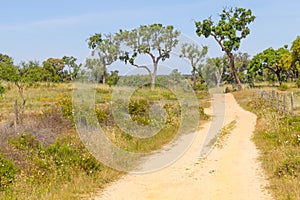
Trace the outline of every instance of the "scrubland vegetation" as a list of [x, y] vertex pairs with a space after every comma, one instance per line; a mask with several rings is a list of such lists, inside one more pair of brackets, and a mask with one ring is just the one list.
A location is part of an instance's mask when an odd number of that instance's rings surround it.
[[[24, 92], [26, 103], [25, 111], [19, 116], [20, 122], [15, 128], [14, 121], [14, 99], [19, 97], [17, 89], [13, 87], [10, 88], [10, 83], [3, 84], [7, 91], [0, 99], [1, 119], [0, 126], [1, 136], [0, 155], [1, 168], [0, 172], [1, 182], [1, 199], [80, 199], [122, 175], [123, 173], [109, 168], [96, 160], [85, 148], [76, 132], [72, 111], [72, 84], [38, 83], [27, 88]], [[167, 120], [163, 129], [155, 136], [145, 139], [139, 139], [123, 133], [115, 124], [111, 113], [110, 103], [113, 88], [99, 85], [96, 89], [96, 101], [95, 110], [99, 123], [110, 138], [114, 132], [113, 142], [123, 148], [137, 152], [150, 152], [158, 149], [169, 142], [176, 136], [180, 117], [180, 107], [175, 95], [166, 89], [160, 88], [152, 90], [148, 87], [139, 89], [132, 97], [129, 106], [129, 110], [133, 120], [142, 125], [147, 125], [150, 121], [148, 113], [151, 102], [156, 99], [164, 99], [169, 101], [165, 106], [167, 114]], [[204, 91], [195, 91], [201, 105], [208, 100], [208, 93]], [[207, 119], [201, 106], [200, 109], [201, 119]]]

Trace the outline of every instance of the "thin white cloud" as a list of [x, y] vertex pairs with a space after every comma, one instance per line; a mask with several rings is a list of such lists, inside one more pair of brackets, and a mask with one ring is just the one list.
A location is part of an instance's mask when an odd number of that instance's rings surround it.
[[210, 5], [206, 2], [196, 2], [193, 4], [179, 4], [181, 5], [176, 4], [165, 6], [157, 7], [153, 7], [149, 6], [137, 9], [115, 10], [110, 10], [100, 11], [96, 13], [89, 13], [76, 16], [71, 16], [60, 18], [56, 18], [40, 20], [27, 22], [23, 23], [9, 24], [8, 25], [4, 24], [0, 25], [0, 31], [18, 31], [39, 28], [50, 27], [71, 26], [78, 25], [86, 23], [96, 22], [98, 24], [105, 22], [111, 23], [115, 20], [120, 19], [124, 20], [125, 18], [129, 20], [136, 20], [147, 19], [151, 16], [163, 18], [168, 15], [176, 13], [180, 14], [184, 10], [196, 9], [194, 7], [206, 8]]
[[140, 19], [146, 16], [150, 16], [152, 14], [159, 13], [159, 10], [143, 9], [137, 10], [112, 10], [102, 11], [95, 13], [89, 13], [76, 16], [70, 16], [62, 18], [56, 18], [34, 21], [23, 23], [4, 25], [0, 25], [0, 31], [17, 31], [24, 30], [32, 28], [57, 27], [62, 26], [71, 26], [78, 25], [86, 23], [96, 22], [97, 24], [105, 22], [111, 23], [118, 19]]

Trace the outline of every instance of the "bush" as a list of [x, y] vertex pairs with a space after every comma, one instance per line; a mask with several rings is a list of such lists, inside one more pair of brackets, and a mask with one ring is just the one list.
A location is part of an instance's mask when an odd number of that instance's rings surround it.
[[300, 88], [300, 78], [298, 78], [296, 82], [297, 89], [298, 88]]
[[88, 175], [92, 173], [100, 170], [101, 166], [99, 162], [91, 155], [89, 153], [83, 152], [81, 152], [85, 150], [83, 149], [77, 149], [78, 147], [77, 148], [73, 147], [69, 144], [66, 144], [60, 141], [56, 141], [56, 142], [45, 149], [45, 154], [52, 158], [57, 168], [66, 168], [70, 169], [76, 167], [78, 167], [85, 171]]
[[[42, 179], [46, 178], [46, 176], [55, 173], [61, 174], [62, 178], [70, 177], [71, 173], [75, 173], [81, 170], [85, 172], [89, 175], [90, 174], [101, 170], [101, 165], [93, 156], [88, 153], [84, 147], [77, 143], [74, 139], [70, 138], [66, 138], [65, 141], [61, 139], [56, 140], [54, 143], [45, 148], [41, 144], [37, 139], [32, 136], [28, 134], [22, 134], [18, 136], [9, 140], [9, 143], [16, 148], [22, 151], [26, 158], [32, 161], [34, 165], [28, 167], [31, 169], [29, 170], [35, 177], [39, 177]], [[3, 159], [0, 156], [0, 166]], [[8, 163], [9, 169], [10, 169], [12, 165]], [[57, 170], [54, 173], [53, 169]], [[44, 177], [40, 176], [42, 173]], [[1, 185], [2, 183], [2, 177], [1, 179]], [[2, 170], [1, 166], [0, 170]]]
[[73, 109], [72, 105], [72, 101], [70, 97], [66, 96], [64, 97], [58, 102], [56, 106], [59, 107], [59, 108], [63, 114], [64, 118], [71, 120], [71, 122], [74, 122]]
[[204, 83], [197, 82], [196, 85], [196, 90], [199, 90], [204, 91], [208, 90], [207, 85]]
[[278, 89], [278, 90], [282, 91], [286, 91], [288, 88], [287, 84], [283, 84], [279, 86]]
[[108, 119], [110, 115], [110, 111], [108, 109], [96, 108], [95, 113], [96, 111], [97, 120], [98, 118], [99, 123], [104, 124], [108, 124], [109, 119]]
[[200, 106], [199, 105], [199, 109], [200, 119], [203, 120], [208, 120], [209, 119], [209, 115], [208, 115], [204, 112], [204, 108]]
[[99, 171], [103, 168], [99, 162], [93, 157], [89, 154], [89, 155], [81, 157], [80, 164], [80, 166], [88, 175], [93, 173], [97, 171]]
[[0, 191], [2, 191], [6, 189], [6, 188], [10, 186], [10, 185], [13, 181], [17, 172], [17, 169], [11, 161], [5, 158], [4, 158], [2, 154], [0, 154]]
[[15, 147], [16, 148], [21, 150], [32, 149], [40, 148], [41, 147], [41, 143], [37, 140], [36, 139], [36, 138], [29, 134], [24, 134], [26, 133], [18, 135], [16, 138], [13, 138], [9, 140], [9, 144]]
[[107, 83], [109, 86], [113, 86], [117, 84], [120, 78], [119, 74], [118, 76], [119, 71], [117, 70], [113, 71], [110, 71], [112, 72], [108, 75], [107, 79]]
[[1, 97], [3, 93], [4, 94], [6, 90], [5, 89], [1, 84], [0, 82], [0, 95]]
[[299, 169], [300, 164], [300, 160], [297, 155], [291, 156], [290, 154], [288, 158], [276, 169], [275, 174], [276, 175], [280, 178], [282, 177], [286, 177], [297, 178], [300, 174], [300, 167]]
[[59, 167], [69, 165], [74, 165], [79, 158], [80, 156], [68, 145], [60, 143], [62, 142], [56, 141], [55, 143], [49, 146], [45, 149], [45, 154], [51, 157], [58, 168]]
[[230, 91], [231, 91], [229, 87], [227, 87], [229, 86], [225, 87], [224, 93], [230, 93]]
[[149, 108], [150, 106], [146, 99], [141, 99], [137, 101], [130, 101], [129, 103], [128, 110], [129, 108], [129, 113], [132, 115], [140, 115], [144, 116], [148, 114]]
[[130, 101], [128, 106], [129, 112], [132, 118], [132, 120], [142, 125], [149, 125], [150, 121], [149, 115], [150, 103], [145, 99], [140, 99], [137, 101]]

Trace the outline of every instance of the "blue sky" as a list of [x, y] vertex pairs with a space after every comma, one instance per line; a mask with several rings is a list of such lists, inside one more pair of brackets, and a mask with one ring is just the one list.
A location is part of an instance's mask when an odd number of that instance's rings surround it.
[[242, 42], [241, 51], [247, 52], [252, 56], [261, 51], [269, 47], [279, 48], [285, 44], [290, 45], [293, 40], [300, 34], [300, 14], [299, 10], [300, 4], [300, 0], [287, 0], [283, 1], [265, 0], [190, 0], [181, 1], [177, 0], [162, 0], [141, 1], [133, 0], [121, 1], [109, 0], [111, 1], [91, 0], [80, 1], [72, 0], [53, 0], [49, 1], [33, 0], [20, 1], [14, 0], [6, 1], [0, 0], [1, 5], [0, 20], [0, 52], [10, 55], [14, 58], [15, 63], [19, 63], [20, 61], [37, 60], [41, 62], [50, 57], [61, 57], [65, 55], [71, 55], [77, 57], [81, 63], [89, 53], [86, 40], [91, 35], [95, 33], [102, 33], [117, 32], [120, 28], [125, 29], [134, 28], [142, 24], [161, 23], [167, 25], [173, 25], [185, 35], [191, 38], [200, 44], [209, 46], [209, 56], [212, 57], [223, 55], [216, 43], [211, 39], [200, 38], [196, 36], [193, 20], [201, 20], [210, 16], [216, 19], [219, 12], [226, 6], [241, 7], [250, 8], [257, 17], [254, 23], [250, 26], [251, 30], [251, 34]]

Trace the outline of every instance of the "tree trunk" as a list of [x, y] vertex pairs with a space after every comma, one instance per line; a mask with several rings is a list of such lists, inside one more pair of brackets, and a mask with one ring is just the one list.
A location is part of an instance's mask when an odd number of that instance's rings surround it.
[[102, 80], [103, 85], [107, 84], [106, 83], [107, 69], [106, 65], [104, 65], [103, 70], [104, 70]]
[[73, 77], [72, 72], [70, 67], [69, 66], [69, 71], [68, 72], [70, 77], [70, 81], [73, 81]]
[[280, 74], [282, 72], [278, 71], [276, 73], [278, 81], [281, 87], [282, 83], [282, 80]]
[[21, 108], [21, 112], [23, 115], [25, 106], [26, 101], [24, 95], [24, 88], [25, 86], [21, 83], [15, 82], [15, 84], [18, 88], [19, 94], [22, 100]]
[[22, 100], [21, 111], [22, 115], [24, 112], [24, 110], [26, 101], [24, 95], [23, 87], [21, 87], [20, 89], [19, 87], [19, 92]]
[[234, 76], [238, 86], [238, 90], [241, 90], [242, 89], [242, 85], [238, 76], [237, 71], [235, 67], [235, 64], [234, 57], [232, 53], [228, 53], [228, 55], [230, 59], [230, 64], [232, 71], [232, 72]]
[[151, 76], [151, 88], [154, 89], [155, 87], [156, 77], [157, 71], [157, 67], [158, 63], [156, 61], [154, 64], [154, 68], [153, 72]]
[[197, 84], [196, 86], [197, 82], [196, 70], [194, 67], [193, 72], [193, 76], [194, 74], [193, 81], [194, 86], [193, 84], [194, 90], [196, 90], [196, 88]]
[[14, 107], [14, 111], [15, 117], [14, 121], [15, 131], [17, 131], [17, 126], [19, 123], [18, 107], [18, 103], [17, 100], [15, 100]]
[[222, 75], [217, 72], [216, 71], [215, 76], [217, 80], [217, 87], [219, 87], [220, 86], [221, 78]]

